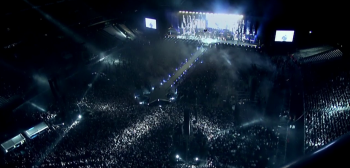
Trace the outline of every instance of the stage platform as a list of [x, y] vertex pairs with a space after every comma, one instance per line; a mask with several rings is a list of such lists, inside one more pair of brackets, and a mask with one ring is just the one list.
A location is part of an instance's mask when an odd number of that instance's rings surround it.
[[235, 45], [240, 46], [253, 47], [254, 48], [260, 46], [257, 43], [249, 42], [249, 40], [242, 41], [236, 40], [220, 40], [211, 38], [207, 38], [203, 39], [193, 36], [194, 37], [188, 36], [170, 36], [170, 35], [166, 38], [181, 40], [189, 40], [198, 41], [204, 44], [222, 44]]
[[149, 104], [153, 103], [159, 100], [160, 101], [170, 101], [167, 95], [169, 91], [169, 90], [179, 76], [184, 73], [197, 58], [201, 56], [206, 49], [202, 48], [198, 50], [193, 54], [193, 55], [187, 62], [187, 63], [182, 66], [168, 81], [159, 87], [154, 90], [150, 95]]

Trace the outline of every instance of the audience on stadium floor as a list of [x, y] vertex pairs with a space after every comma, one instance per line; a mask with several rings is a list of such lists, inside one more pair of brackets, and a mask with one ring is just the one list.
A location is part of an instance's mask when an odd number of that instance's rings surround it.
[[[51, 126], [49, 132], [41, 135], [34, 139], [26, 142], [25, 149], [11, 152], [5, 158], [6, 165], [13, 167], [27, 167], [34, 165], [41, 167], [177, 167], [170, 162], [173, 156], [169, 156], [169, 152], [172, 146], [172, 138], [171, 133], [175, 126], [183, 122], [183, 111], [187, 108], [197, 110], [198, 120], [193, 125], [194, 129], [203, 133], [208, 139], [209, 152], [204, 167], [221, 167], [225, 165], [237, 167], [275, 167], [271, 165], [277, 164], [276, 157], [280, 134], [275, 127], [267, 126], [262, 123], [254, 124], [242, 127], [234, 123], [232, 110], [224, 108], [220, 109], [213, 106], [205, 106], [200, 104], [176, 102], [162, 106], [142, 106], [135, 101], [130, 86], [141, 85], [137, 75], [137, 70], [131, 70], [136, 62], [132, 62], [121, 69], [105, 68], [102, 72], [88, 73], [92, 76], [97, 76], [91, 87], [84, 83], [80, 85], [72, 83], [69, 91], [65, 92], [67, 105], [65, 109], [76, 115], [80, 114], [84, 117], [79, 120], [75, 118], [68, 124]], [[209, 94], [204, 99], [211, 99], [216, 95], [215, 91], [206, 89], [213, 86], [206, 86], [206, 82], [215, 81], [216, 76], [214, 71], [209, 68], [207, 72], [198, 72], [205, 74], [205, 77], [194, 78], [188, 75], [187, 80], [179, 85], [179, 90], [186, 92], [193, 91], [197, 94]], [[59, 105], [55, 104], [44, 113], [40, 112], [29, 114], [33, 120], [41, 120], [52, 124], [55, 116], [62, 112]], [[223, 86], [216, 86], [218, 89]]]

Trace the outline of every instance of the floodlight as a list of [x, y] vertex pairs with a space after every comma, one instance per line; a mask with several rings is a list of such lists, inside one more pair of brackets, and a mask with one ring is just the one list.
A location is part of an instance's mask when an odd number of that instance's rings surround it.
[[80, 115], [77, 117], [80, 119], [83, 117]]
[[179, 157], [179, 155], [176, 155], [177, 160]]
[[195, 160], [198, 161], [198, 157], [196, 157]]

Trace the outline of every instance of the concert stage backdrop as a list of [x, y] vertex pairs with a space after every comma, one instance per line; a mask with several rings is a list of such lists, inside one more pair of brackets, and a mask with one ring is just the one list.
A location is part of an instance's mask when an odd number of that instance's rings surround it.
[[176, 29], [176, 32], [169, 35], [177, 36], [179, 38], [195, 39], [201, 40], [206, 39], [213, 39], [210, 41], [221, 41], [238, 41], [250, 43], [254, 43], [256, 38], [256, 34], [255, 25], [250, 23], [252, 22], [244, 18], [244, 15], [228, 14], [209, 13], [203, 12], [179, 11], [178, 16], [178, 25], [173, 28]]

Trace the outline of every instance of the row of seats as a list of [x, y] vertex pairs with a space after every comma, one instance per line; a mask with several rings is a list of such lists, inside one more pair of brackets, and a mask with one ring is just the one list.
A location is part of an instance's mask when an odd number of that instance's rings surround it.
[[339, 49], [335, 49], [330, 51], [329, 51], [321, 54], [309, 57], [302, 59], [302, 62], [305, 63], [317, 62], [322, 61], [326, 61], [334, 58], [338, 58], [343, 56], [343, 54]]

